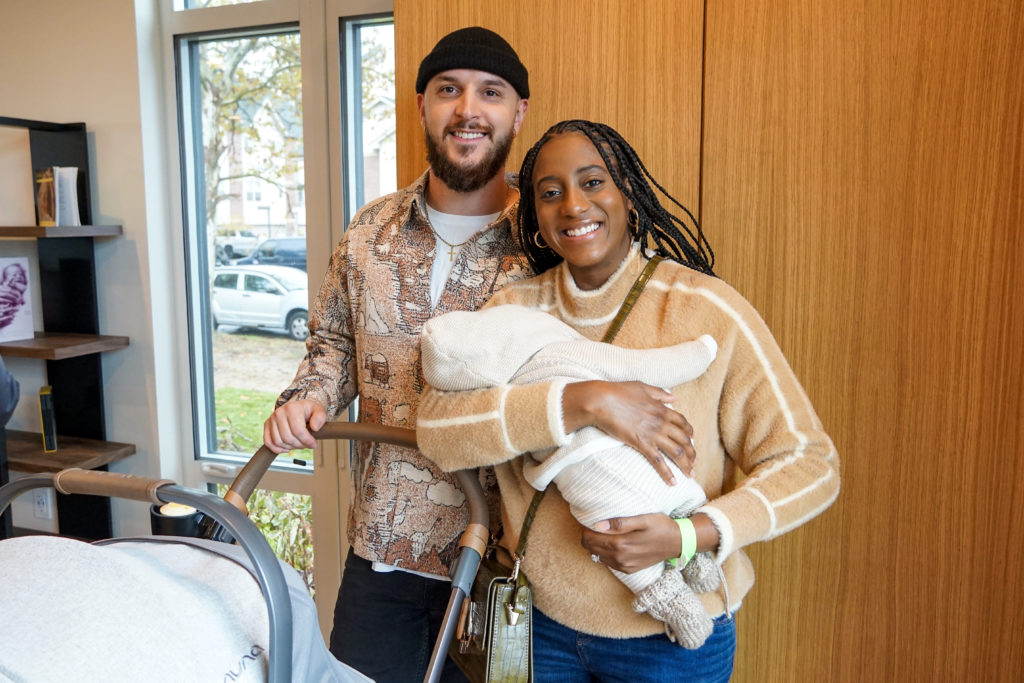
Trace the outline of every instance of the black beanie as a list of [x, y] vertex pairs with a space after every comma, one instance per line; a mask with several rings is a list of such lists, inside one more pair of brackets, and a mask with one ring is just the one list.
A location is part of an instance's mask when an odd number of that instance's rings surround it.
[[454, 31], [443, 37], [421, 62], [416, 82], [416, 93], [423, 93], [429, 80], [437, 74], [450, 69], [471, 69], [492, 73], [506, 80], [524, 100], [529, 98], [528, 72], [511, 46], [500, 35], [481, 27], [469, 27]]

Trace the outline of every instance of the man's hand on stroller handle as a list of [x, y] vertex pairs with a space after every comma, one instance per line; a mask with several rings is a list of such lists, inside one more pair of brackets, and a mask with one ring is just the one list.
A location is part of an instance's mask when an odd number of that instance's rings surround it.
[[321, 429], [327, 421], [326, 409], [317, 401], [305, 399], [290, 401], [277, 408], [264, 423], [264, 444], [275, 453], [283, 453], [294, 449], [313, 448], [316, 444], [316, 439], [312, 432]]

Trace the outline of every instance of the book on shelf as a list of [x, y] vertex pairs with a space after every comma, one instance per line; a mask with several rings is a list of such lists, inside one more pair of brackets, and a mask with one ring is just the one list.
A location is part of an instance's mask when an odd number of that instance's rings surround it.
[[81, 226], [77, 193], [77, 182], [78, 168], [54, 166], [35, 171], [37, 222], [39, 226]]
[[57, 451], [57, 436], [55, 422], [55, 417], [52, 392], [51, 386], [42, 386], [39, 392], [39, 402], [43, 448], [44, 452], [51, 453]]

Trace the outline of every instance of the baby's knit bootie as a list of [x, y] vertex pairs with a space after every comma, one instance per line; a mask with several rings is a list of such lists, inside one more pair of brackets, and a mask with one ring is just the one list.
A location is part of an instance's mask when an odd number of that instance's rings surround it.
[[702, 645], [713, 630], [713, 623], [696, 594], [686, 585], [680, 572], [673, 570], [666, 570], [659, 579], [639, 593], [633, 601], [633, 609], [639, 613], [646, 613], [665, 623], [668, 631], [679, 645], [687, 649], [697, 649]]
[[719, 568], [709, 552], [704, 552], [695, 555], [681, 571], [684, 581], [697, 593], [707, 593], [717, 590], [721, 584], [721, 577]]

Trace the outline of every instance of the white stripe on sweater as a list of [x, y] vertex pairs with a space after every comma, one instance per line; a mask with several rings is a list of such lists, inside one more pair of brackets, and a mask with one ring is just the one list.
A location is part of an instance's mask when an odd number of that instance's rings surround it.
[[[796, 436], [800, 444], [800, 451], [806, 446], [807, 440], [806, 436], [796, 428], [794, 415], [780, 386], [778, 378], [756, 337], [741, 314], [715, 293], [705, 288], [692, 288], [676, 281], [672, 287], [687, 293], [704, 297], [732, 319], [747, 340], [764, 369], [788, 426], [790, 432]], [[653, 280], [647, 285], [667, 291], [669, 287], [663, 282]]]
[[[502, 437], [507, 452], [515, 452], [513, 445], [504, 420], [499, 419], [499, 425], [501, 429]], [[502, 388], [499, 399], [499, 403], [497, 412], [499, 416], [505, 414], [506, 399], [511, 388], [507, 385]]]
[[831, 479], [834, 475], [834, 470], [828, 468], [824, 476], [814, 481], [804, 488], [774, 502], [775, 507], [780, 507], [788, 504], [806, 495], [812, 491], [820, 487]]
[[[796, 439], [798, 444], [793, 454], [787, 460], [794, 459], [805, 450], [808, 440], [805, 434], [797, 429], [793, 412], [779, 383], [778, 377], [758, 340], [742, 315], [715, 293], [704, 287], [690, 287], [680, 282], [675, 282], [670, 286], [685, 293], [703, 297], [732, 319], [748, 342], [764, 370], [790, 432]], [[746, 480], [746, 484], [751, 485], [772, 472], [775, 468], [784, 466], [785, 462], [779, 462], [756, 476]], [[758, 491], [758, 496], [764, 503], [774, 526], [775, 515], [773, 505]], [[666, 292], [671, 288], [667, 283], [652, 279], [647, 286]], [[827, 474], [819, 480], [818, 484], [825, 482], [831, 473], [830, 469]]]
[[[831, 496], [819, 506], [810, 510], [804, 515], [794, 520], [789, 524], [777, 530], [777, 535], [783, 534], [803, 524], [814, 517], [819, 514], [833, 503], [839, 495], [839, 490], [837, 487]], [[827, 476], [820, 481], [824, 483], [835, 476], [834, 470], [829, 469]]]
[[[607, 325], [618, 313], [618, 309], [598, 318], [574, 316], [566, 308], [562, 297], [554, 296], [555, 304], [550, 304], [543, 301], [546, 297], [540, 296], [541, 301], [536, 303], [534, 307], [546, 313], [554, 315], [566, 323], [578, 329], [583, 328]], [[516, 282], [506, 286], [503, 291], [516, 289], [521, 290], [537, 290], [541, 287], [534, 285], [527, 285]], [[550, 286], [544, 289], [552, 289]], [[591, 292], [583, 292], [588, 294]]]
[[496, 410], [491, 412], [452, 417], [432, 419], [421, 419], [417, 421], [417, 428], [440, 429], [484, 422], [491, 420], [499, 420], [501, 414]]
[[745, 487], [739, 490], [750, 494], [759, 499], [766, 508], [769, 516], [769, 525], [768, 538], [772, 537], [776, 535], [775, 531], [777, 524], [777, 519], [774, 506], [760, 490], [752, 487]]
[[561, 299], [559, 298], [557, 308], [559, 313], [559, 317], [565, 322], [578, 329], [583, 328], [591, 327], [605, 326], [613, 320], [618, 313], [617, 309], [606, 315], [598, 318], [590, 317], [582, 317], [571, 315], [565, 308]]

